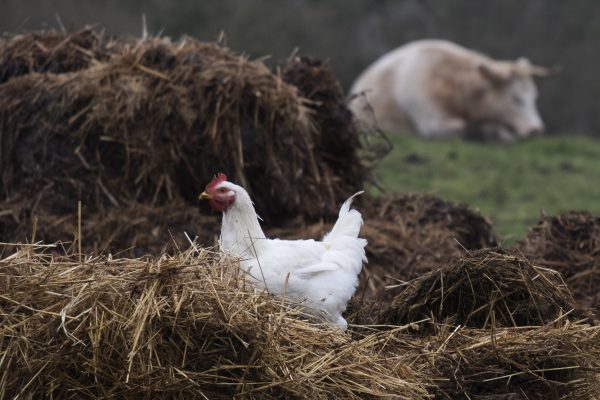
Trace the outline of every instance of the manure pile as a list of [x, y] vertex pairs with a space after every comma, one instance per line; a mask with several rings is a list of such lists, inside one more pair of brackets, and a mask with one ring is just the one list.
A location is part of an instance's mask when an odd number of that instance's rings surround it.
[[558, 272], [534, 265], [501, 249], [485, 249], [466, 255], [408, 282], [400, 293], [380, 311], [376, 318], [378, 323], [399, 324], [406, 324], [429, 318], [435, 323], [447, 325], [458, 325], [484, 329], [488, 328], [512, 326], [532, 326], [548, 324], [566, 312], [576, 308], [573, 298]]
[[95, 60], [102, 61], [108, 61], [113, 47], [116, 43], [104, 40], [102, 35], [90, 29], [85, 29], [66, 35], [61, 32], [49, 31], [45, 32], [17, 35], [0, 44], [2, 48], [0, 55], [0, 83], [4, 83], [11, 78], [35, 72], [63, 73], [85, 69], [92, 65]]
[[356, 337], [374, 332], [396, 332], [402, 326], [402, 334], [394, 334], [391, 346], [397, 346], [396, 351], [418, 355], [412, 363], [432, 380], [434, 386], [429, 388], [432, 398], [440, 399], [600, 399], [600, 329], [584, 310], [578, 308], [559, 272], [532, 263], [523, 258], [501, 249], [491, 248], [470, 252], [406, 283], [396, 296], [389, 301], [360, 301], [355, 298], [346, 317]]
[[600, 219], [584, 212], [545, 218], [511, 251], [499, 249], [489, 221], [468, 207], [423, 194], [361, 196], [356, 202], [366, 221], [361, 234], [369, 240], [360, 286], [345, 315], [351, 326], [344, 334], [304, 315], [299, 306], [254, 290], [239, 275], [239, 264], [212, 251], [220, 229], [220, 217], [198, 202], [197, 195], [216, 172], [222, 171], [249, 190], [269, 236], [318, 239], [334, 224], [342, 200], [366, 186], [373, 165], [385, 147], [367, 148], [370, 138], [358, 135], [337, 79], [327, 64], [305, 57], [292, 57], [273, 70], [219, 45], [192, 40], [107, 38], [91, 29], [72, 33], [44, 32], [9, 37], [0, 43], [0, 398], [256, 398], [541, 399], [600, 399], [600, 329], [589, 310], [598, 309]]
[[595, 216], [586, 211], [574, 211], [554, 216], [544, 217], [537, 225], [533, 227], [525, 238], [516, 244], [516, 248], [523, 254], [534, 262], [557, 270], [563, 275], [576, 300], [584, 307], [588, 307], [600, 315], [600, 216]]
[[[126, 227], [153, 216], [131, 215], [130, 210], [155, 209], [168, 220], [169, 210], [187, 208], [186, 215], [196, 215], [198, 193], [216, 172], [223, 171], [248, 189], [267, 225], [280, 225], [295, 217], [309, 222], [334, 217], [342, 200], [361, 187], [368, 172], [358, 159], [358, 134], [344, 103], [341, 89], [329, 67], [302, 59], [291, 59], [280, 74], [273, 73], [261, 61], [251, 61], [221, 46], [188, 38], [175, 42], [168, 39], [127, 40], [106, 38], [88, 29], [74, 34], [42, 33], [14, 36], [1, 44], [0, 124], [0, 230], [3, 240], [24, 241], [30, 238], [35, 227], [35, 238], [49, 242], [73, 240], [79, 199], [83, 204], [83, 218], [89, 226], [103, 225], [106, 213], [112, 213]], [[145, 242], [167, 242], [172, 235], [158, 224], [149, 223], [144, 230], [148, 236], [137, 241], [121, 229], [86, 229], [82, 241], [87, 248], [117, 251], [136, 247], [140, 253], [161, 251], [162, 247], [144, 247]], [[205, 211], [188, 234], [208, 238], [203, 227], [219, 222]], [[180, 235], [182, 226], [170, 225], [180, 244], [186, 242]], [[308, 85], [303, 74], [320, 79]]]
[[[444, 319], [444, 324], [432, 323], [435, 329], [419, 331], [420, 323], [402, 326], [351, 326], [346, 334], [304, 314], [298, 306], [253, 289], [239, 274], [239, 264], [207, 249], [192, 247], [175, 255], [132, 259], [81, 255], [61, 256], [42, 245], [22, 245], [13, 252], [0, 248], [0, 347], [0, 398], [137, 398], [344, 399], [400, 398], [405, 399], [597, 399], [600, 394], [600, 328], [574, 319], [557, 309], [570, 301], [557, 281], [551, 274], [536, 278], [524, 272], [522, 280], [532, 286], [542, 314], [552, 320], [544, 326], [519, 326], [519, 322], [533, 322], [516, 318], [517, 326], [479, 329], [462, 325], [479, 325], [481, 318], [459, 321], [465, 313]], [[523, 271], [534, 268], [511, 256], [489, 250], [472, 256], [501, 269], [502, 258]], [[512, 310], [533, 305], [530, 300], [498, 294], [496, 308], [504, 318], [504, 306]], [[467, 290], [463, 281], [461, 291], [464, 304], [475, 304], [481, 296]], [[456, 279], [444, 284], [449, 292], [458, 290]], [[514, 283], [515, 273], [511, 271], [502, 283]], [[422, 299], [432, 307], [439, 301], [431, 296]], [[467, 263], [447, 266], [458, 271]], [[410, 284], [424, 286], [423, 279]]]

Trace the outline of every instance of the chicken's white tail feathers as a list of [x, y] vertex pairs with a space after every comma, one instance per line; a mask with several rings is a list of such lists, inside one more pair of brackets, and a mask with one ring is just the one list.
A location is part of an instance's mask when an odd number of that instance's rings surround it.
[[340, 209], [339, 216], [341, 217], [343, 213], [345, 213], [349, 212], [350, 208], [351, 205], [355, 197], [364, 194], [364, 191], [359, 191], [354, 194], [345, 201]]
[[354, 209], [349, 209], [355, 197], [364, 193], [364, 191], [359, 191], [346, 200], [341, 207], [339, 213], [339, 217], [331, 231], [325, 235], [323, 242], [330, 243], [340, 236], [347, 236], [357, 238], [363, 221], [361, 213]]

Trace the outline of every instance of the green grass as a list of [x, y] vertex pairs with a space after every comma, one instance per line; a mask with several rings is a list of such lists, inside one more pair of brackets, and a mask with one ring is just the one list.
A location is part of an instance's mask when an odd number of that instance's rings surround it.
[[385, 190], [392, 192], [430, 192], [448, 200], [463, 202], [480, 211], [492, 220], [497, 234], [508, 243], [521, 238], [538, 220], [542, 212], [550, 215], [574, 209], [585, 209], [600, 214], [600, 140], [587, 137], [572, 136], [544, 137], [510, 145], [466, 142], [458, 140], [446, 141], [427, 141], [414, 137], [389, 135], [395, 148], [378, 166], [377, 173]]

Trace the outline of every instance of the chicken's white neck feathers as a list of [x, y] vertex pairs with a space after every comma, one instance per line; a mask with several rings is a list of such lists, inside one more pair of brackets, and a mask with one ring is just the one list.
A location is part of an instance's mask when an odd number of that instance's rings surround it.
[[257, 215], [252, 202], [247, 192], [240, 186], [229, 183], [236, 194], [236, 199], [232, 205], [223, 213], [223, 221], [221, 233], [221, 248], [242, 257], [250, 257], [257, 258], [261, 247], [261, 242], [265, 236], [259, 223]]

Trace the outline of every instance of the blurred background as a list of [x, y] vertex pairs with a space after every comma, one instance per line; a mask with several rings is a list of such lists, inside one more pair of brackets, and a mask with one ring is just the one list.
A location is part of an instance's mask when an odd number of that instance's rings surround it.
[[486, 1], [472, 0], [331, 0], [327, 1], [307, 0], [222, 0], [206, 1], [130, 0], [126, 1], [68, 0], [1, 0], [0, 31], [16, 32], [50, 27], [58, 28], [57, 15], [67, 29], [79, 28], [86, 24], [96, 24], [111, 34], [140, 36], [142, 16], [145, 12], [149, 33], [159, 33], [176, 38], [185, 33], [203, 40], [215, 40], [221, 31], [225, 32], [227, 44], [235, 50], [245, 52], [252, 57], [271, 56], [272, 62], [287, 57], [298, 47], [300, 53], [329, 60], [346, 90], [357, 75], [378, 56], [410, 40], [427, 37], [446, 38], [494, 57], [512, 59], [525, 55], [537, 64], [560, 68], [562, 72], [550, 78], [539, 80], [540, 97], [539, 106], [549, 132], [574, 132], [600, 136], [600, 115], [597, 98], [600, 93], [600, 80], [595, 76], [600, 69], [600, 2], [592, 0], [575, 0], [567, 2], [552, 0], [490, 0]]
[[186, 34], [202, 40], [215, 41], [223, 32], [226, 45], [253, 58], [268, 56], [265, 62], [272, 67], [295, 52], [329, 61], [346, 92], [361, 71], [381, 55], [409, 41], [421, 38], [444, 38], [500, 59], [515, 59], [524, 55], [537, 65], [555, 68], [561, 72], [537, 81], [540, 94], [538, 104], [547, 129], [547, 136], [514, 145], [467, 143], [458, 140], [429, 142], [409, 137], [391, 137], [396, 147], [380, 166], [378, 172], [384, 188], [391, 191], [430, 191], [450, 200], [466, 202], [491, 217], [499, 233], [509, 240], [522, 236], [538, 219], [541, 213], [556, 213], [574, 209], [586, 209], [600, 213], [600, 140], [600, 109], [599, 105], [600, 81], [596, 76], [600, 68], [600, 2], [595, 0], [574, 0], [567, 2], [552, 0], [447, 0], [443, 1], [425, 0], [298, 0], [138, 1], [0, 0], [0, 31], [13, 33], [50, 28], [73, 30], [91, 23], [112, 35], [140, 36], [142, 31], [142, 14], [146, 16], [149, 34], [176, 38]]

